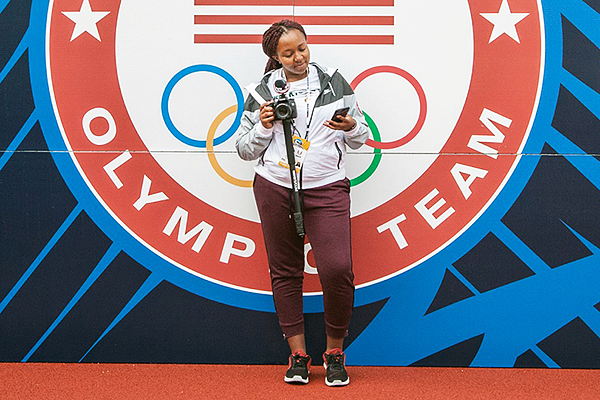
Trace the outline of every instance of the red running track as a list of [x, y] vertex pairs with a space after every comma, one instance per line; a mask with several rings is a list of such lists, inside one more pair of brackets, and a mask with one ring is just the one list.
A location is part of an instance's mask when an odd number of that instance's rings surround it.
[[600, 399], [600, 371], [594, 370], [451, 368], [348, 367], [352, 382], [346, 387], [329, 388], [324, 384], [324, 368], [314, 365], [311, 370], [311, 380], [308, 385], [294, 386], [282, 382], [286, 366], [123, 364], [0, 364], [0, 400], [45, 399], [254, 399], [456, 399], [501, 400], [538, 399]]

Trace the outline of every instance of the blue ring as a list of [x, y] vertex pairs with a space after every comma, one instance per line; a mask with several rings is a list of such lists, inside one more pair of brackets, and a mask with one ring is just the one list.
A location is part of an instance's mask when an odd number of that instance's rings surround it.
[[198, 72], [209, 72], [217, 74], [226, 80], [231, 86], [235, 92], [237, 103], [237, 110], [234, 122], [230, 128], [222, 135], [214, 139], [214, 145], [218, 145], [229, 139], [236, 131], [240, 123], [243, 110], [244, 99], [242, 91], [239, 85], [232, 75], [220, 68], [212, 65], [205, 64], [201, 64], [188, 67], [182, 70], [178, 73], [170, 80], [165, 89], [162, 97], [161, 106], [161, 110], [164, 122], [171, 133], [180, 141], [188, 145], [202, 148], [206, 148], [207, 144], [206, 140], [197, 140], [189, 138], [178, 130], [175, 126], [170, 116], [168, 108], [170, 96], [175, 85], [182, 79], [188, 75]]

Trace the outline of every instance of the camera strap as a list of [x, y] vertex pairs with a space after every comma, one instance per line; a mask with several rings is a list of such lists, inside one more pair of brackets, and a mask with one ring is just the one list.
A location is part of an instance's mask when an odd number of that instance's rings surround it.
[[[292, 194], [294, 202], [294, 207], [293, 218], [297, 234], [303, 238], [305, 235], [304, 225], [299, 190], [298, 173], [296, 168], [289, 168], [292, 187]], [[287, 156], [291, 164], [296, 164], [293, 146], [293, 140], [291, 130], [291, 120], [283, 120], [285, 141], [286, 143]]]

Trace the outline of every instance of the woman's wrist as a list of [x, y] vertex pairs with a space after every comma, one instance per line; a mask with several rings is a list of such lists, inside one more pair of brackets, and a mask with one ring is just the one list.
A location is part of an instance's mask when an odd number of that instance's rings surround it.
[[346, 132], [350, 132], [354, 130], [357, 126], [357, 122], [355, 119], [353, 125], [348, 129], [343, 131]]
[[273, 130], [273, 126], [269, 127], [265, 127], [261, 120], [256, 126], [256, 130], [258, 134], [264, 137], [269, 136], [272, 134]]

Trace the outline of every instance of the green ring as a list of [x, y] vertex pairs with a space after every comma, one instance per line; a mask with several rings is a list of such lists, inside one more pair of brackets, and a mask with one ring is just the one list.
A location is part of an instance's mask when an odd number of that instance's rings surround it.
[[[372, 161], [367, 170], [357, 177], [351, 180], [351, 186], [355, 186], [363, 182], [372, 176], [375, 171], [379, 165], [382, 158], [381, 149], [377, 148], [374, 148], [374, 157]], [[373, 135], [373, 139], [376, 141], [381, 141], [381, 137], [378, 129], [375, 123], [367, 113], [363, 112], [364, 116]]]

